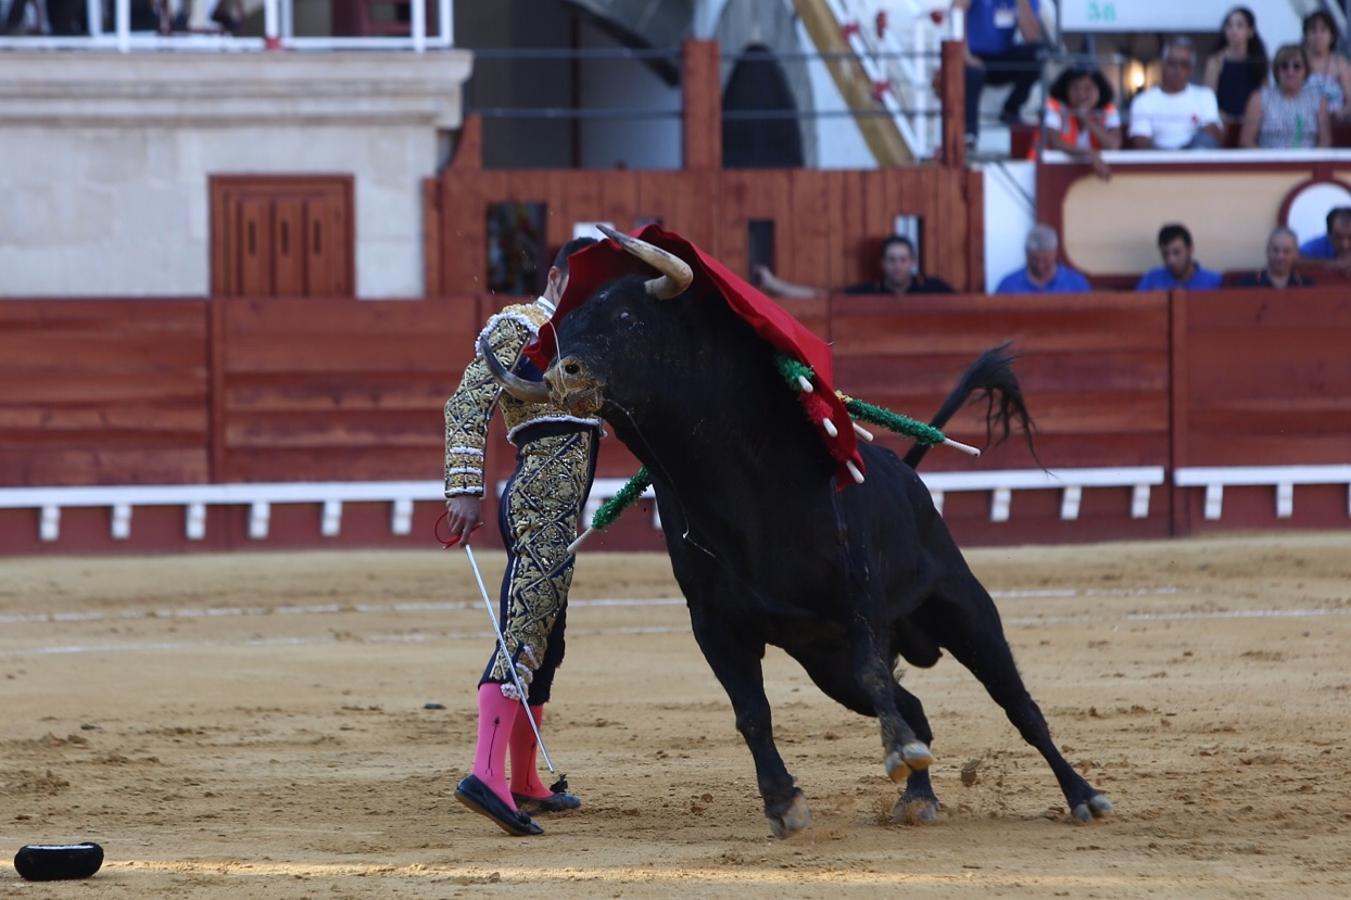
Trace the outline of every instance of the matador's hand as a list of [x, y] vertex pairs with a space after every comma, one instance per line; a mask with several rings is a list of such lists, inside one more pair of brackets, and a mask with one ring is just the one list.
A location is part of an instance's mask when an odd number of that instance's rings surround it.
[[475, 495], [458, 495], [447, 499], [447, 521], [450, 540], [467, 543], [471, 533], [481, 522], [482, 497]]

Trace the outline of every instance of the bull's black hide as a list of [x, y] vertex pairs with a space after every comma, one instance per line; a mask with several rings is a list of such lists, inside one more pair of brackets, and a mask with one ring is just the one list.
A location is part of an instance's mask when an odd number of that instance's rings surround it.
[[[545, 376], [553, 399], [583, 414], [599, 409], [620, 439], [650, 471], [673, 571], [685, 595], [696, 640], [734, 706], [737, 726], [750, 748], [771, 830], [783, 837], [808, 823], [807, 805], [775, 746], [760, 665], [767, 644], [781, 647], [797, 660], [823, 692], [857, 713], [878, 717], [887, 773], [906, 786], [896, 810], [911, 820], [933, 820], [938, 805], [927, 771], [932, 733], [920, 702], [892, 675], [899, 660], [931, 667], [945, 649], [974, 673], [1020, 732], [1048, 761], [1076, 818], [1087, 821], [1112, 808], [1063, 758], [1015, 666], [994, 602], [968, 567], [914, 468], [886, 449], [862, 445], [867, 481], [838, 490], [827, 451], [774, 366], [771, 349], [715, 295], [700, 296], [695, 289], [669, 301], [648, 297], [641, 278], [631, 277], [612, 282], [558, 323], [558, 357]], [[934, 423], [940, 426], [974, 390], [991, 390], [999, 424], [1027, 413], [1002, 350], [989, 352], [972, 366]]]

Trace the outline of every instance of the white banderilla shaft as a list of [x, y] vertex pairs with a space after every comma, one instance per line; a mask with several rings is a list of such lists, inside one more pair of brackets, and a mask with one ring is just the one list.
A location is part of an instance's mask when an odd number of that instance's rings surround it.
[[510, 675], [523, 707], [523, 712], [529, 723], [547, 767], [551, 774], [558, 775], [531, 711], [527, 693], [513, 662], [495, 613], [479, 568], [470, 545], [465, 542], [464, 547], [495, 633], [498, 646], [505, 662], [505, 667]]

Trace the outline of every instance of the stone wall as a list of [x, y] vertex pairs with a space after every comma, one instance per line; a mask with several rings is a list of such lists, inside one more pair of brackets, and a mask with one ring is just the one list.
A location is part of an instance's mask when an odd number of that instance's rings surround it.
[[357, 294], [362, 297], [415, 296], [423, 294], [421, 179], [436, 173], [446, 132], [460, 127], [462, 84], [470, 75], [470, 53], [452, 50], [429, 53], [104, 54], [100, 53], [13, 53], [0, 55], [0, 266], [0, 296], [191, 296], [209, 293], [209, 175], [233, 173], [278, 174], [341, 173], [355, 176]]

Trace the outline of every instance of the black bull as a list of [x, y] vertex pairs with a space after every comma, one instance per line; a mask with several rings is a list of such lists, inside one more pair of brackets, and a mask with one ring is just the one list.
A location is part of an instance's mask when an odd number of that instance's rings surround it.
[[[923, 451], [916, 447], [904, 462], [888, 450], [862, 444], [867, 482], [836, 490], [833, 463], [774, 364], [771, 349], [718, 297], [691, 291], [665, 301], [648, 296], [641, 278], [629, 277], [611, 283], [558, 323], [558, 358], [544, 376], [552, 399], [578, 413], [600, 412], [651, 475], [672, 569], [687, 600], [695, 639], [734, 707], [736, 723], [754, 758], [758, 785], [772, 832], [782, 838], [809, 824], [809, 809], [775, 746], [761, 666], [766, 645], [779, 646], [800, 663], [821, 691], [853, 711], [879, 719], [887, 775], [906, 786], [894, 812], [907, 821], [933, 821], [938, 805], [929, 777], [931, 730], [920, 702], [893, 675], [899, 659], [928, 668], [947, 650], [976, 676], [1019, 731], [1048, 761], [1077, 820], [1106, 816], [1112, 805], [1064, 760], [1018, 673], [994, 603], [967, 565], [915, 470]], [[944, 422], [974, 390], [992, 391], [994, 417], [1007, 430], [1011, 414], [1026, 419], [1020, 392], [1002, 350], [989, 352], [972, 366], [935, 421]]]

